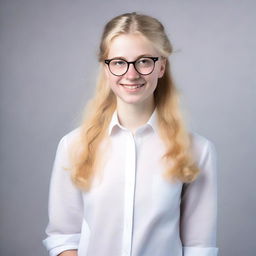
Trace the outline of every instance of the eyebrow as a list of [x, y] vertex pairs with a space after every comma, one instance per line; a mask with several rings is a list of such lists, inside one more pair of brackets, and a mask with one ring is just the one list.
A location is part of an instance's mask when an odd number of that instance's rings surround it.
[[[144, 54], [137, 56], [136, 60], [137, 59], [138, 59], [142, 57], [153, 57], [153, 55], [151, 54]], [[121, 56], [116, 56], [118, 57], [108, 58], [111, 59], [122, 59], [127, 60], [125, 57]]]

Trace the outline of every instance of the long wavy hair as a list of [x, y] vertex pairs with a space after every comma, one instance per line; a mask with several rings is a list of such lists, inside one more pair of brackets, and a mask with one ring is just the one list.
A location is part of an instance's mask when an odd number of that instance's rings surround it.
[[77, 187], [83, 190], [89, 190], [101, 156], [100, 151], [102, 141], [107, 137], [107, 131], [113, 113], [117, 106], [116, 97], [110, 88], [106, 83], [106, 77], [103, 69], [104, 61], [107, 57], [110, 43], [116, 37], [123, 34], [139, 34], [147, 38], [166, 60], [166, 68], [163, 77], [159, 78], [157, 86], [154, 92], [154, 101], [158, 116], [158, 120], [160, 135], [166, 146], [166, 151], [162, 158], [168, 162], [170, 159], [172, 164], [168, 166], [164, 174], [165, 178], [171, 181], [177, 179], [183, 182], [191, 182], [196, 179], [199, 173], [199, 169], [193, 158], [191, 150], [191, 135], [187, 130], [179, 104], [179, 93], [174, 83], [171, 73], [168, 57], [172, 54], [173, 50], [172, 46], [167, 36], [163, 25], [156, 19], [150, 16], [134, 12], [122, 14], [109, 21], [105, 26], [101, 39], [98, 56], [100, 67], [96, 89], [94, 97], [89, 101], [84, 110], [82, 118], [80, 135], [73, 143], [70, 153], [72, 168], [71, 176], [74, 183]]

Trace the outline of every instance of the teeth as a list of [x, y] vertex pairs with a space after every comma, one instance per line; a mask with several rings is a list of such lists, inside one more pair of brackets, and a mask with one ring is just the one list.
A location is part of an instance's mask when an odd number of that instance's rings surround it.
[[127, 85], [122, 85], [125, 87], [131, 89], [135, 89], [143, 86], [143, 84], [141, 85], [137, 85], [133, 86]]

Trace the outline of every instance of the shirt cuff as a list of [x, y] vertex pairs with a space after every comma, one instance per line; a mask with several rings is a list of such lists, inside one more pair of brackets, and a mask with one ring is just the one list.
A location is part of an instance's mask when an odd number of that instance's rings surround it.
[[183, 247], [183, 256], [216, 256], [218, 255], [218, 251], [219, 249], [215, 247]]
[[42, 242], [49, 252], [49, 255], [52, 256], [56, 256], [62, 252], [68, 250], [73, 250], [78, 249], [78, 247], [80, 239], [80, 233], [78, 234], [56, 235], [52, 235], [48, 237], [44, 240]]

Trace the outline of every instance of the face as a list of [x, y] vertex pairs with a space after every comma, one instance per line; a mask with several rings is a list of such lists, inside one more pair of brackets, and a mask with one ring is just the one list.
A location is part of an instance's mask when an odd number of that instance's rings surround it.
[[[107, 58], [108, 59], [116, 58], [117, 57], [125, 60], [129, 62], [137, 60], [140, 56], [144, 56], [159, 57], [159, 59], [155, 62], [155, 66], [153, 72], [148, 75], [142, 75], [137, 72], [133, 64], [130, 64], [128, 71], [124, 75], [120, 76], [116, 76], [111, 73], [108, 68], [107, 64], [105, 64], [105, 71], [108, 81], [110, 87], [115, 94], [117, 98], [117, 103], [138, 104], [148, 104], [152, 103], [153, 97], [153, 93], [156, 88], [159, 77], [160, 79], [163, 75], [165, 70], [165, 61], [161, 59], [159, 53], [147, 39], [141, 35], [135, 34], [125, 34], [116, 37], [111, 42]], [[130, 86], [141, 86], [135, 89]]]

